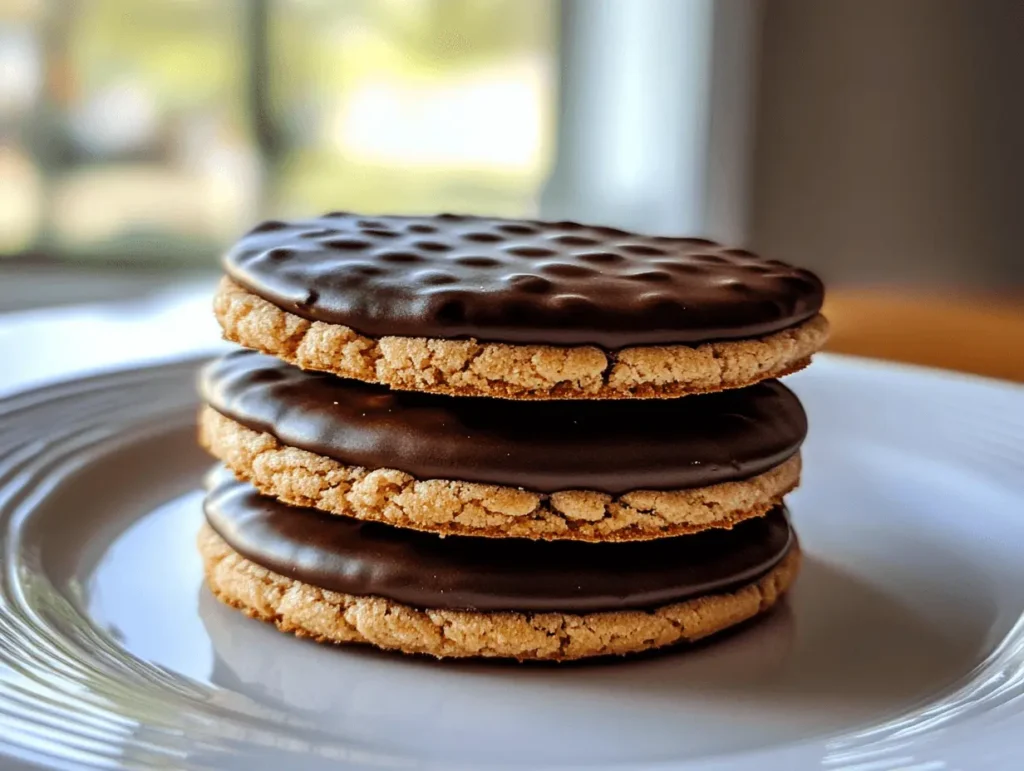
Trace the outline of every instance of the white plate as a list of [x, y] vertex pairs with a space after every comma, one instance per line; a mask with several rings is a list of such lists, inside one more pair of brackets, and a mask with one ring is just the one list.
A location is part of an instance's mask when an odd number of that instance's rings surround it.
[[719, 641], [677, 653], [610, 664], [542, 666], [436, 662], [299, 641], [221, 606], [203, 589], [193, 539], [200, 520], [198, 481], [210, 462], [193, 444], [193, 363], [154, 367], [60, 385], [0, 401], [0, 519], [4, 570], [0, 611], [0, 753], [0, 766], [101, 767], [209, 769], [442, 768], [848, 769], [861, 771], [1019, 768], [1024, 760], [1024, 558], [1024, 390], [1007, 384], [822, 355], [809, 371], [791, 379], [812, 417], [803, 486], [790, 500], [808, 558], [790, 602], [768, 618]]

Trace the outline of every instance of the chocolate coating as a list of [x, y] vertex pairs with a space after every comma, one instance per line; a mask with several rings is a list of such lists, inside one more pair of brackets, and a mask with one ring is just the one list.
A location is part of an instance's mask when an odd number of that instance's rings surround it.
[[747, 584], [771, 570], [790, 548], [793, 537], [784, 509], [779, 506], [764, 517], [743, 522], [731, 530], [712, 530], [693, 535], [637, 543], [596, 544], [460, 537], [439, 538], [430, 534], [328, 515], [311, 509], [294, 508], [264, 496], [220, 470], [204, 503], [208, 523], [233, 549], [251, 561], [287, 577], [330, 590], [361, 596], [379, 596], [419, 608], [581, 612], [651, 608]]
[[595, 490], [615, 495], [641, 489], [680, 489], [745, 479], [775, 467], [796, 453], [807, 432], [806, 416], [796, 396], [777, 381], [767, 381], [742, 389], [672, 400], [646, 400], [521, 402], [471, 397], [458, 398], [402, 391], [300, 370], [271, 357], [248, 351], [237, 351], [211, 363], [202, 373], [200, 385], [204, 400], [223, 415], [254, 430], [269, 433], [284, 443], [355, 466], [398, 469], [421, 479], [449, 479], [520, 487], [543, 493], [574, 489]]
[[225, 270], [237, 283], [281, 308], [311, 320], [344, 325], [365, 335], [476, 339], [496, 342], [601, 346], [609, 350], [647, 344], [687, 344], [758, 337], [797, 325], [819, 313], [824, 288], [814, 273], [701, 239], [643, 236], [611, 228], [567, 222], [522, 221], [445, 214], [432, 217], [369, 217], [337, 212], [317, 219], [288, 222], [267, 221], [246, 234], [224, 257]]

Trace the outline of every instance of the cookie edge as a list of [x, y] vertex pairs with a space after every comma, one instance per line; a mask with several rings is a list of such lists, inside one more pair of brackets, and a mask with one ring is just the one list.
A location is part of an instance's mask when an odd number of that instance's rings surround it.
[[214, 298], [214, 312], [226, 340], [276, 357], [301, 368], [388, 386], [397, 390], [410, 390], [455, 396], [483, 396], [511, 399], [591, 399], [668, 398], [749, 386], [766, 379], [782, 377], [806, 367], [828, 339], [829, 324], [821, 313], [797, 326], [759, 338], [694, 345], [640, 346], [609, 352], [593, 346], [562, 347], [430, 338], [364, 336], [345, 326], [305, 319], [282, 309], [227, 277], [223, 277]]
[[796, 541], [780, 562], [764, 576], [733, 591], [707, 595], [649, 610], [599, 612], [587, 614], [488, 612], [418, 609], [380, 597], [348, 595], [315, 587], [277, 574], [242, 557], [204, 522], [197, 539], [208, 587], [217, 599], [255, 619], [274, 624], [281, 631], [320, 642], [370, 644], [379, 648], [442, 658], [510, 658], [522, 661], [566, 661], [601, 656], [632, 654], [701, 639], [765, 613], [789, 590], [799, 571], [802, 555]]
[[518, 537], [539, 540], [572, 540], [598, 542], [647, 540], [689, 534], [712, 528], [730, 528], [743, 520], [766, 514], [799, 484], [802, 460], [799, 452], [779, 465], [750, 479], [690, 489], [666, 491], [634, 491], [617, 497], [594, 491], [567, 491], [548, 495], [511, 487], [450, 480], [421, 480], [401, 471], [347, 466], [333, 459], [283, 444], [271, 434], [250, 429], [205, 405], [199, 415], [199, 443], [239, 479], [253, 485], [261, 493], [293, 506], [314, 508], [327, 513], [445, 535], [485, 537]]

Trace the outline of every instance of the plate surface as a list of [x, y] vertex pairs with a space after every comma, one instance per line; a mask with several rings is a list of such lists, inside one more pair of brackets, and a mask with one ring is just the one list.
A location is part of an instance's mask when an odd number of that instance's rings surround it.
[[0, 401], [0, 529], [4, 548], [0, 620], [0, 751], [0, 765], [205, 769], [452, 768], [871, 769], [1017, 768], [1024, 759], [1024, 559], [1024, 389], [983, 380], [823, 355], [809, 371], [789, 379], [811, 415], [803, 486], [789, 501], [808, 559], [791, 599], [771, 616], [716, 641], [683, 651], [608, 664], [546, 665], [444, 663], [299, 641], [221, 606], [203, 589], [193, 540], [201, 520], [199, 479], [211, 462], [193, 444], [194, 363], [145, 368], [51, 387]]

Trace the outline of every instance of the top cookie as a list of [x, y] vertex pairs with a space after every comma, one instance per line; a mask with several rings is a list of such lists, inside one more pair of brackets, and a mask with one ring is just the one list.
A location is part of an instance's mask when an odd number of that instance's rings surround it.
[[[225, 256], [224, 265], [233, 282], [222, 290], [217, 311], [229, 339], [284, 357], [302, 366], [414, 390], [527, 398], [658, 397], [740, 386], [797, 369], [824, 340], [825, 326], [819, 315], [824, 287], [813, 273], [700, 239], [641, 236], [606, 227], [448, 215], [432, 217], [368, 217], [337, 212], [312, 220], [263, 223], [241, 239]], [[763, 350], [735, 349], [733, 359], [752, 371], [709, 373], [679, 359], [680, 349], [749, 344], [761, 342]], [[262, 319], [262, 331], [242, 328], [239, 317], [245, 294], [253, 295], [244, 311], [285, 316]], [[528, 361], [548, 349], [561, 351], [563, 361]], [[624, 356], [633, 376], [607, 367]], [[338, 347], [356, 340], [369, 342], [356, 352]], [[356, 367], [352, 353], [366, 354]]]

